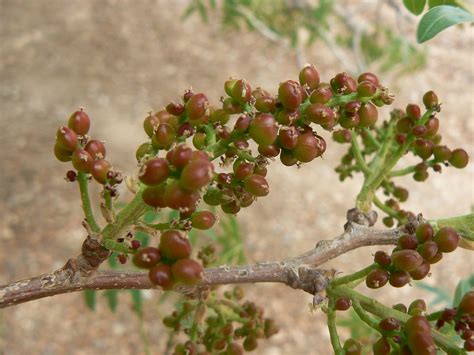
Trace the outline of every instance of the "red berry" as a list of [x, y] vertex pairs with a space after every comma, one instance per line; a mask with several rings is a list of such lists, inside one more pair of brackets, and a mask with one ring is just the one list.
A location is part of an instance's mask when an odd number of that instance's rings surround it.
[[184, 232], [177, 230], [167, 230], [161, 233], [159, 248], [162, 256], [172, 260], [187, 258], [191, 255], [192, 248], [190, 243]]
[[448, 253], [454, 251], [458, 247], [459, 243], [459, 235], [455, 229], [450, 227], [443, 227], [434, 235], [434, 240], [438, 246], [440, 251], [444, 253]]
[[377, 86], [373, 83], [369, 81], [363, 81], [358, 84], [357, 88], [357, 92], [359, 97], [369, 97], [374, 96], [377, 90]]
[[380, 250], [376, 252], [374, 256], [374, 261], [383, 267], [387, 266], [391, 264], [391, 259], [390, 255], [383, 251], [380, 251]]
[[62, 162], [66, 162], [71, 161], [73, 151], [67, 149], [57, 142], [56, 142], [54, 146], [54, 152], [55, 156], [58, 160]]
[[174, 282], [171, 271], [171, 267], [165, 264], [159, 264], [149, 270], [149, 278], [152, 283], [156, 285], [160, 286], [164, 289], [170, 289]]
[[426, 130], [427, 128], [426, 135], [426, 136], [430, 138], [435, 137], [436, 133], [437, 134], [439, 127], [439, 119], [435, 117], [431, 118], [425, 123]]
[[207, 97], [202, 93], [197, 93], [192, 96], [186, 103], [186, 108], [187, 116], [189, 120], [196, 120], [201, 118], [205, 114], [209, 104]]
[[372, 289], [376, 289], [384, 286], [387, 282], [389, 278], [389, 274], [386, 270], [381, 269], [377, 269], [370, 271], [366, 278], [366, 286]]
[[404, 286], [409, 283], [411, 279], [409, 274], [407, 272], [403, 271], [396, 271], [391, 273], [389, 278], [389, 282], [391, 286], [399, 288]]
[[196, 191], [208, 185], [211, 181], [213, 177], [214, 173], [214, 167], [212, 163], [206, 159], [198, 159], [196, 160], [191, 160], [183, 169], [180, 179], [180, 185], [183, 189], [191, 191]]
[[397, 319], [392, 317], [389, 317], [382, 319], [379, 324], [380, 328], [383, 330], [387, 331], [391, 331], [396, 330], [400, 328], [400, 321]]
[[433, 241], [430, 240], [422, 243], [417, 249], [417, 250], [424, 259], [429, 261], [430, 260], [436, 256], [438, 252], [438, 245]]
[[424, 160], [428, 159], [431, 155], [433, 151], [433, 144], [431, 141], [423, 139], [417, 139], [414, 144], [414, 149], [416, 154]]
[[430, 263], [426, 261], [422, 261], [424, 262], [416, 269], [410, 272], [410, 275], [412, 279], [416, 280], [420, 280], [424, 278], [429, 274], [430, 270]]
[[278, 98], [285, 108], [292, 110], [296, 110], [302, 102], [303, 98], [300, 85], [296, 82], [292, 80], [287, 80], [289, 81], [282, 82], [279, 87], [278, 92]]
[[84, 149], [91, 155], [94, 160], [100, 159], [104, 159], [106, 155], [106, 152], [105, 147], [103, 143], [97, 140], [90, 140], [86, 145]]
[[359, 75], [358, 80], [359, 83], [366, 81], [368, 81], [372, 83], [376, 86], [379, 86], [379, 81], [378, 77], [374, 74], [369, 72], [366, 72]]
[[251, 87], [250, 86], [246, 81], [245, 79], [240, 79], [242, 80], [237, 80], [232, 87], [231, 94], [230, 96], [236, 101], [240, 104], [242, 105], [250, 101], [252, 93]]
[[158, 185], [165, 181], [168, 177], [170, 172], [168, 163], [165, 159], [161, 158], [153, 158], [143, 163], [141, 167], [138, 175], [141, 182], [145, 184], [150, 186], [154, 185]]
[[132, 249], [136, 249], [140, 248], [141, 244], [140, 241], [135, 239], [136, 240], [132, 240], [131, 243], [131, 247]]
[[259, 197], [268, 195], [269, 191], [269, 186], [266, 180], [263, 176], [255, 174], [253, 174], [244, 179], [244, 189], [253, 195]]
[[344, 311], [350, 308], [351, 304], [350, 300], [347, 298], [340, 298], [335, 301], [335, 309], [339, 311]]
[[73, 182], [77, 180], [77, 175], [75, 171], [71, 170], [68, 170], [66, 174], [66, 178], [69, 182]]
[[191, 219], [192, 227], [197, 229], [204, 230], [210, 229], [215, 223], [217, 220], [216, 216], [211, 212], [207, 211], [199, 211], [201, 212], [196, 212], [192, 214]]
[[289, 126], [291, 127], [282, 127], [279, 132], [278, 137], [278, 142], [281, 147], [285, 149], [290, 150], [294, 149], [297, 143], [297, 139], [299, 135], [299, 133], [295, 127], [293, 126]]
[[91, 172], [91, 174], [95, 180], [101, 184], [105, 184], [107, 180], [107, 174], [111, 169], [111, 165], [108, 161], [104, 159], [99, 159], [101, 160], [95, 160], [92, 165]]
[[423, 243], [433, 238], [434, 234], [434, 231], [432, 226], [428, 223], [421, 223], [416, 229], [416, 237], [418, 241], [418, 242]]
[[343, 94], [349, 94], [355, 92], [357, 88], [357, 84], [356, 82], [351, 76], [344, 72], [337, 74], [330, 82], [332, 89], [337, 92]]
[[188, 285], [192, 285], [198, 283], [202, 280], [204, 271], [202, 267], [199, 263], [194, 260], [190, 259], [181, 259], [174, 263], [171, 269], [173, 277], [178, 281]]
[[231, 201], [233, 202], [221, 204], [221, 207], [222, 211], [228, 214], [236, 214], [240, 211], [241, 207], [239, 203], [236, 201]]
[[276, 107], [276, 103], [275, 99], [271, 96], [264, 96], [257, 98], [254, 106], [255, 106], [256, 110], [263, 113], [271, 113], [275, 111]]
[[389, 355], [390, 353], [391, 347], [387, 339], [388, 338], [382, 337], [376, 341], [373, 345], [373, 354], [376, 355]]
[[170, 102], [166, 107], [166, 111], [172, 115], [176, 116], [180, 116], [184, 113], [185, 109], [184, 105], [180, 104], [181, 103]]
[[323, 125], [331, 123], [335, 118], [335, 114], [333, 110], [323, 104], [319, 103], [315, 103], [308, 106], [306, 110], [306, 117], [312, 122]]
[[161, 259], [160, 250], [154, 247], [147, 247], [140, 249], [134, 254], [133, 258], [133, 262], [137, 267], [142, 268], [150, 268], [156, 265]]
[[474, 316], [474, 291], [467, 291], [469, 292], [465, 293], [459, 304], [457, 309], [458, 309], [459, 314], [467, 314], [471, 316]]
[[408, 104], [406, 108], [406, 113], [409, 118], [416, 120], [420, 118], [421, 116], [421, 110], [419, 106], [415, 104]]
[[166, 204], [164, 196], [165, 192], [166, 186], [165, 184], [159, 184], [161, 185], [153, 186], [149, 186], [144, 189], [142, 194], [142, 198], [145, 203], [150, 206], [156, 208], [162, 208], [166, 207]]
[[73, 152], [72, 157], [72, 163], [75, 169], [81, 172], [88, 173], [90, 173], [92, 166], [93, 162], [93, 158], [92, 157], [86, 150], [82, 149], [77, 149]]
[[350, 338], [346, 340], [343, 346], [344, 354], [345, 355], [358, 355], [362, 354], [362, 347], [360, 343], [354, 339]]
[[159, 118], [157, 116], [149, 114], [145, 119], [143, 123], [143, 127], [146, 134], [151, 138], [154, 136], [154, 133], [160, 122]]
[[440, 162], [447, 161], [450, 159], [452, 154], [450, 149], [446, 146], [437, 145], [433, 147], [433, 154], [435, 159]]
[[169, 163], [178, 169], [182, 169], [183, 168], [188, 164], [192, 157], [193, 152], [191, 148], [190, 148], [184, 144], [180, 144], [173, 149], [168, 152], [166, 157]]
[[235, 179], [240, 180], [242, 180], [253, 173], [254, 168], [253, 164], [247, 162], [243, 162], [238, 160], [234, 163], [233, 167], [234, 175]]
[[344, 128], [348, 129], [356, 127], [360, 122], [360, 118], [358, 114], [356, 113], [351, 113], [347, 112], [347, 113], [342, 114], [339, 119], [339, 124]]
[[429, 91], [425, 93], [423, 97], [423, 102], [426, 108], [429, 109], [435, 109], [438, 105], [438, 98], [436, 94], [432, 91]]
[[65, 149], [71, 151], [75, 150], [77, 146], [78, 141], [77, 134], [71, 129], [67, 127], [64, 126], [60, 126], [58, 130], [56, 136], [57, 140], [57, 144], [59, 144]]
[[407, 249], [392, 253], [391, 260], [392, 258], [392, 264], [397, 268], [401, 270], [409, 272], [415, 270], [423, 263], [423, 259], [419, 253], [413, 250]]
[[298, 161], [298, 159], [296, 159], [291, 151], [283, 150], [282, 149], [280, 156], [280, 160], [284, 166], [291, 166], [296, 164]]
[[408, 235], [404, 235], [400, 237], [398, 241], [398, 246], [402, 249], [410, 249], [415, 250], [418, 245], [418, 241], [416, 237], [414, 236]]
[[258, 114], [251, 122], [249, 128], [249, 133], [253, 140], [259, 145], [267, 146], [274, 143], [277, 137], [278, 133], [278, 127], [274, 117], [269, 114]]
[[164, 199], [167, 206], [171, 208], [176, 210], [185, 211], [194, 210], [199, 200], [200, 196], [199, 191], [192, 191], [192, 192], [182, 189], [178, 181], [174, 181], [168, 185], [165, 190]]
[[337, 130], [333, 131], [332, 136], [332, 137], [336, 142], [341, 143], [349, 143], [351, 140], [352, 136], [351, 131], [346, 129], [341, 129], [343, 130]]
[[88, 115], [81, 109], [81, 110], [74, 112], [70, 117], [68, 121], [68, 127], [72, 129], [75, 132], [80, 135], [84, 135], [87, 134], [90, 128], [90, 119]]
[[312, 65], [308, 64], [300, 71], [299, 76], [299, 81], [302, 86], [306, 85], [307, 86], [312, 90], [316, 89], [318, 86], [320, 82], [320, 77], [319, 73], [316, 68]]
[[333, 97], [333, 93], [330, 87], [320, 87], [313, 92], [310, 97], [310, 102], [314, 104], [315, 103], [325, 104], [326, 103]]
[[462, 169], [462, 168], [466, 167], [469, 161], [469, 157], [467, 153], [464, 149], [455, 149], [454, 151], [453, 149], [451, 156], [449, 160], [449, 163], [456, 168]]
[[176, 138], [176, 132], [172, 125], [167, 123], [162, 123], [157, 126], [154, 136], [152, 138], [152, 143], [155, 148], [160, 149], [167, 149], [175, 142]]
[[293, 156], [299, 161], [304, 162], [309, 162], [319, 156], [323, 153], [321, 150], [322, 146], [321, 144], [321, 140], [317, 138], [311, 133], [305, 133], [298, 136], [296, 145], [292, 152]]
[[378, 118], [378, 112], [376, 106], [371, 103], [365, 103], [361, 108], [358, 112], [358, 113], [360, 120], [359, 126], [364, 127], [370, 127], [370, 126], [374, 125]]

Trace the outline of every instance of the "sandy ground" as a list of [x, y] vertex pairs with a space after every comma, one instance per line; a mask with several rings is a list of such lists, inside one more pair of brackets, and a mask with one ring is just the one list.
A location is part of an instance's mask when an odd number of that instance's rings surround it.
[[[222, 83], [230, 75], [247, 78], [256, 85], [272, 90], [281, 80], [296, 77], [295, 58], [283, 48], [270, 45], [256, 34], [219, 34], [217, 23], [206, 26], [194, 17], [184, 23], [179, 20], [185, 5], [184, 1], [0, 1], [1, 82], [0, 89], [0, 242], [0, 284], [49, 271], [62, 265], [67, 258], [77, 253], [84, 235], [77, 191], [61, 179], [67, 167], [56, 161], [52, 154], [55, 130], [76, 107], [83, 106], [93, 119], [92, 134], [108, 142], [108, 156], [116, 167], [126, 172], [133, 172], [135, 147], [145, 139], [140, 125], [147, 111], [158, 109], [190, 86], [216, 99], [222, 94]], [[239, 215], [249, 259], [255, 261], [286, 258], [308, 250], [319, 240], [337, 235], [341, 230], [346, 210], [352, 206], [360, 179], [339, 184], [333, 171], [343, 150], [332, 142], [325, 157], [298, 170], [274, 164], [269, 175], [273, 193]], [[70, 294], [9, 308], [0, 312], [0, 354], [141, 354], [143, 350], [138, 321], [130, 310], [128, 296], [124, 295], [117, 313], [108, 312], [102, 299], [97, 313], [88, 312], [80, 294]], [[429, 65], [425, 70], [387, 85], [392, 86], [402, 108], [409, 101], [418, 101], [426, 90], [434, 88], [444, 102], [441, 116], [443, 137], [448, 146], [464, 147], [474, 156], [474, 102], [472, 98], [474, 86], [474, 30], [467, 28], [460, 30], [451, 29], [430, 43]], [[254, 353], [260, 354], [331, 354], [323, 314], [308, 312], [309, 295], [278, 285], [258, 285], [247, 289], [250, 298], [265, 304], [267, 313], [278, 320], [282, 331]], [[474, 163], [464, 170], [450, 169], [420, 185], [409, 178], [400, 179], [414, 190], [406, 207], [432, 218], [467, 213], [473, 204]], [[467, 276], [474, 266], [471, 252], [459, 251], [434, 267], [434, 274], [427, 282], [452, 291], [459, 278]], [[143, 328], [153, 354], [162, 354], [166, 337], [159, 320], [164, 307], [158, 307], [156, 293], [148, 292]], [[348, 253], [329, 264], [348, 273], [366, 265], [374, 247]], [[309, 61], [317, 65], [325, 79], [343, 69], [327, 52], [316, 47], [310, 50]], [[389, 288], [374, 293], [389, 304], [410, 300], [423, 295], [419, 288], [406, 287], [396, 292]]]

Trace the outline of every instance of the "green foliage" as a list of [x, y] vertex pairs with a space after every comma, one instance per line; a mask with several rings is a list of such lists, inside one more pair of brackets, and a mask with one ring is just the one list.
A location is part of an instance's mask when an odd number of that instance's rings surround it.
[[112, 312], [115, 312], [117, 308], [118, 302], [118, 292], [120, 291], [111, 289], [112, 290], [107, 290], [104, 292], [104, 296], [106, 297], [109, 308]]
[[434, 307], [441, 304], [447, 307], [457, 307], [463, 296], [463, 295], [474, 288], [474, 274], [472, 274], [467, 277], [459, 281], [452, 296], [447, 292], [445, 288], [437, 286], [433, 286], [421, 281], [415, 283], [415, 286], [431, 293], [435, 296], [434, 300], [430, 302], [430, 306]]
[[474, 273], [464, 279], [460, 280], [455, 290], [454, 297], [452, 304], [453, 307], [457, 307], [459, 304], [463, 296], [469, 291], [473, 289], [474, 289]]
[[409, 11], [415, 15], [420, 15], [423, 11], [426, 4], [426, 0], [403, 0], [403, 2], [405, 6]]
[[96, 291], [92, 290], [85, 290], [84, 293], [84, 300], [86, 305], [90, 310], [95, 311], [96, 307]]
[[417, 39], [418, 43], [422, 43], [431, 39], [444, 30], [455, 25], [467, 22], [474, 22], [474, 17], [472, 14], [461, 8], [457, 7], [443, 5], [434, 7], [425, 14], [420, 21], [417, 31]]

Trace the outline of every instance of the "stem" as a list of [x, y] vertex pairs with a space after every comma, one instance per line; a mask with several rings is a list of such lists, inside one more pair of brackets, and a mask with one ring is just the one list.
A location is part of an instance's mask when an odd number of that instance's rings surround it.
[[82, 202], [82, 207], [88, 224], [92, 230], [92, 231], [97, 233], [100, 232], [100, 228], [97, 223], [93, 214], [88, 188], [88, 178], [86, 174], [82, 172], [78, 172], [77, 180], [79, 184], [81, 200]]
[[352, 148], [351, 148], [355, 158], [356, 158], [357, 163], [364, 174], [364, 175], [368, 175], [371, 171], [370, 169], [367, 165], [361, 152], [360, 147], [357, 140], [357, 135], [355, 131], [352, 131], [352, 135], [351, 144]]
[[385, 204], [375, 195], [374, 194], [373, 200], [374, 204], [380, 209], [386, 213], [391, 217], [396, 218], [398, 218], [398, 214], [397, 211], [391, 208]]
[[[364, 310], [380, 318], [394, 317], [404, 323], [406, 323], [411, 317], [411, 316], [388, 307], [371, 298], [361, 294], [346, 286], [342, 285], [337, 287], [331, 287], [327, 289], [329, 296], [333, 298], [346, 297], [350, 299], [354, 305], [357, 301]], [[436, 344], [449, 354], [464, 354], [463, 350], [458, 347], [454, 341], [443, 334], [433, 329], [432, 330], [432, 335]]]
[[116, 239], [128, 226], [137, 222], [138, 220], [150, 207], [144, 204], [142, 198], [143, 186], [136, 194], [132, 201], [131, 201], [117, 214], [115, 222], [109, 224], [102, 230], [102, 234], [103, 240], [110, 239]]
[[378, 332], [381, 333], [378, 325], [378, 322], [376, 321], [368, 315], [364, 309], [363, 309], [358, 300], [354, 300], [352, 303], [352, 306], [359, 317], [359, 318], [369, 326]]
[[327, 322], [332, 346], [336, 355], [343, 355], [344, 353], [339, 338], [337, 331], [336, 322], [336, 312], [333, 304], [331, 300], [327, 312]]
[[[389, 173], [390, 178], [391, 177], [395, 177], [407, 175], [412, 173], [416, 171], [416, 166], [410, 166], [408, 167], [403, 169], [397, 170], [395, 170]], [[428, 166], [432, 166], [436, 164], [436, 162], [434, 159], [426, 162], [425, 162]]]
[[359, 280], [365, 277], [369, 274], [369, 272], [379, 267], [374, 263], [359, 271], [346, 276], [337, 278], [332, 281], [331, 284], [332, 287], [336, 287], [345, 284], [358, 280]]
[[377, 149], [380, 148], [380, 144], [378, 140], [377, 140], [369, 129], [365, 128], [363, 130], [367, 136], [367, 137], [371, 144], [375, 146]]

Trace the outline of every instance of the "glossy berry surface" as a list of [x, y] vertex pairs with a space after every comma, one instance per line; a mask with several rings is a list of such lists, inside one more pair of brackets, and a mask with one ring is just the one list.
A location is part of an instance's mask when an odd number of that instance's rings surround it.
[[174, 263], [171, 268], [173, 277], [178, 281], [184, 284], [191, 285], [198, 283], [202, 280], [204, 270], [200, 264], [194, 260], [190, 259], [181, 259]]
[[170, 172], [168, 163], [165, 159], [161, 158], [153, 158], [143, 163], [140, 169], [138, 176], [140, 181], [145, 184], [149, 186], [157, 185], [165, 181], [168, 177]]
[[159, 248], [162, 255], [168, 259], [173, 260], [185, 258], [190, 257], [192, 249], [189, 240], [183, 232], [178, 230], [168, 230], [161, 233]]
[[437, 244], [440, 252], [447, 253], [454, 251], [458, 247], [459, 243], [459, 235], [456, 230], [450, 227], [443, 227], [436, 233], [433, 240]]
[[160, 286], [164, 289], [168, 289], [174, 284], [170, 266], [165, 264], [158, 264], [150, 269], [148, 276], [151, 282], [156, 285]]
[[142, 268], [150, 268], [156, 265], [160, 261], [161, 257], [160, 250], [154, 247], [146, 247], [141, 249], [140, 249], [134, 254], [133, 258], [133, 262], [137, 267]]

